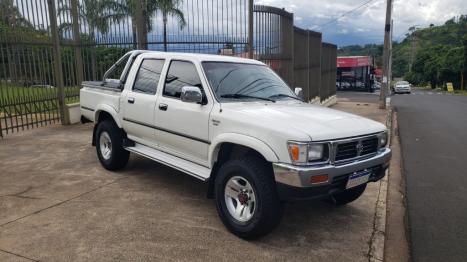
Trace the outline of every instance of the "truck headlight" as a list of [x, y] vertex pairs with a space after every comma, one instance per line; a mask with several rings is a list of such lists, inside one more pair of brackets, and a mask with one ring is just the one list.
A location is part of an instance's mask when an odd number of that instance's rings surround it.
[[378, 144], [379, 148], [382, 148], [386, 146], [388, 142], [388, 135], [386, 131], [384, 132], [383, 132], [379, 134], [378, 135]]
[[309, 144], [308, 153], [308, 160], [310, 161], [314, 161], [323, 159], [323, 153], [324, 145], [322, 144]]
[[327, 161], [328, 157], [326, 152], [329, 152], [328, 145], [325, 143], [314, 143], [292, 142], [288, 142], [288, 148], [291, 159], [293, 164], [305, 164], [315, 162]]

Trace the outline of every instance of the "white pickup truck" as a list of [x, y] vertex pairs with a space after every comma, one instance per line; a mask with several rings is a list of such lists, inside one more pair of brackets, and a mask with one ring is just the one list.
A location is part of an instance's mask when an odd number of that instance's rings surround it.
[[299, 88], [293, 91], [266, 65], [258, 61], [224, 56], [143, 51], [131, 51], [124, 56], [107, 71], [102, 82], [84, 82], [80, 94], [82, 121], [95, 123], [92, 144], [96, 147], [97, 155], [104, 168], [111, 170], [123, 169], [128, 161], [130, 152], [146, 157], [205, 181], [209, 184], [208, 197], [214, 198], [220, 218], [228, 229], [238, 236], [246, 239], [258, 237], [271, 231], [280, 222], [284, 202], [289, 201], [320, 198], [329, 200], [336, 205], [342, 205], [354, 201], [364, 192], [367, 183], [376, 181], [384, 177], [392, 153], [387, 146], [387, 131], [385, 125], [357, 116], [301, 101]]

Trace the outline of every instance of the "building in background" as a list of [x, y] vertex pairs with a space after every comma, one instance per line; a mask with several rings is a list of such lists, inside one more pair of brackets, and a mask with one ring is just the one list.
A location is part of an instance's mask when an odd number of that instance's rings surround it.
[[372, 57], [368, 56], [344, 56], [342, 57], [337, 57], [337, 73], [336, 86], [338, 90], [349, 91], [360, 91], [373, 92], [377, 87], [377, 83], [375, 83], [375, 79], [373, 61]]

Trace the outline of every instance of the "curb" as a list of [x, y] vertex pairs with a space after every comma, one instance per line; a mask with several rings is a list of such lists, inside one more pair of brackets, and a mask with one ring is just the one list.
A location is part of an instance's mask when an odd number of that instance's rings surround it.
[[[386, 230], [386, 203], [388, 188], [388, 181], [389, 169], [387, 169], [384, 178], [380, 180], [378, 196], [375, 207], [375, 215], [373, 223], [373, 231], [369, 243], [369, 248], [368, 257], [370, 262], [384, 261], [384, 250]], [[391, 145], [392, 127], [392, 123], [393, 111], [391, 107], [389, 107], [387, 112], [386, 121], [386, 125], [388, 129], [388, 144]]]

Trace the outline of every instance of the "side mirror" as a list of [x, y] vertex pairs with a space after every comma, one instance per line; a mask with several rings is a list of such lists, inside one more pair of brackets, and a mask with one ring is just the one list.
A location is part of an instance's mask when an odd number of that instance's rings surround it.
[[297, 96], [298, 97], [302, 99], [303, 99], [303, 89], [299, 87], [296, 87], [294, 91]]
[[181, 101], [191, 103], [202, 103], [203, 97], [201, 90], [199, 87], [191, 86], [184, 86], [181, 91], [181, 95], [180, 97]]

